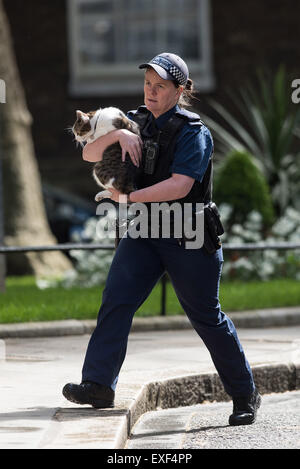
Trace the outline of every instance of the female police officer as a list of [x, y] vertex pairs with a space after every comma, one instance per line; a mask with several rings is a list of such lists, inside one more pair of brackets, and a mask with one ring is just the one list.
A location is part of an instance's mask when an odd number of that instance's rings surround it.
[[[226, 391], [233, 398], [233, 412], [229, 419], [230, 425], [242, 425], [254, 422], [260, 402], [260, 396], [254, 384], [250, 367], [237, 336], [233, 323], [221, 310], [218, 298], [220, 276], [223, 260], [221, 246], [211, 250], [204, 246], [198, 249], [188, 249], [174, 237], [138, 238], [122, 237], [116, 252], [108, 276], [96, 328], [90, 339], [83, 367], [81, 384], [68, 383], [63, 390], [64, 396], [71, 401], [81, 404], [89, 404], [95, 407], [114, 407], [114, 393], [120, 369], [125, 357], [128, 337], [134, 313], [148, 296], [156, 283], [165, 271], [169, 275], [178, 298], [196, 331], [207, 347]], [[197, 115], [182, 108], [181, 103], [192, 84], [186, 63], [175, 54], [163, 53], [139, 67], [146, 69], [144, 87], [144, 106], [127, 115], [140, 123], [142, 140], [150, 139], [158, 144], [155, 167], [144, 169], [139, 185], [139, 189], [129, 194], [129, 201], [147, 203], [171, 201], [208, 203], [211, 199], [210, 182], [213, 145], [211, 134]], [[100, 161], [105, 148], [118, 140], [123, 150], [123, 160], [127, 152], [138, 167], [141, 163], [141, 139], [127, 130], [116, 130], [84, 147], [83, 158], [89, 161]], [[118, 203], [120, 194], [112, 188], [112, 199]]]

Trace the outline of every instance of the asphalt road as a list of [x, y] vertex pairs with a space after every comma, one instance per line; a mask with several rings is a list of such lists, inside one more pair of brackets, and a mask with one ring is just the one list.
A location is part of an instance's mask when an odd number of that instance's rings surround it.
[[270, 394], [262, 396], [262, 404], [255, 423], [247, 426], [232, 427], [228, 425], [228, 417], [232, 410], [232, 402], [200, 404], [195, 406], [149, 412], [142, 416], [133, 429], [131, 437], [127, 444], [127, 449], [253, 449], [300, 449], [300, 391], [293, 391], [280, 394]]

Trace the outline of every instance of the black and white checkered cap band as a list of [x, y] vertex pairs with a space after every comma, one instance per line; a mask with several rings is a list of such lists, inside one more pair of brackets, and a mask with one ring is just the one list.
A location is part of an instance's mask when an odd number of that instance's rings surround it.
[[172, 75], [179, 84], [185, 85], [187, 81], [186, 77], [177, 67], [173, 66], [172, 65], [168, 72], [169, 73]]
[[181, 70], [168, 60], [164, 57], [156, 57], [149, 63], [151, 66], [151, 63], [159, 65], [161, 67], [169, 73], [179, 84], [184, 85], [187, 83], [187, 77]]

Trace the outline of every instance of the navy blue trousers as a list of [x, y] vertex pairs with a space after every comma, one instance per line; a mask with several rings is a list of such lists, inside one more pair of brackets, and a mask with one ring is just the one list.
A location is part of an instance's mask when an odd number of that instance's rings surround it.
[[168, 273], [180, 303], [194, 328], [207, 347], [227, 393], [232, 396], [249, 395], [254, 389], [252, 373], [239, 340], [233, 323], [221, 310], [219, 299], [219, 285], [223, 260], [223, 256], [221, 247], [215, 254], [209, 254], [203, 249], [186, 249], [179, 245], [177, 239], [132, 239], [128, 237], [121, 240], [113, 259], [104, 290], [96, 327], [89, 341], [82, 372], [82, 381], [92, 381], [109, 386], [115, 389], [121, 367], [125, 357], [128, 338], [134, 314], [149, 295], [157, 282], [164, 272]]

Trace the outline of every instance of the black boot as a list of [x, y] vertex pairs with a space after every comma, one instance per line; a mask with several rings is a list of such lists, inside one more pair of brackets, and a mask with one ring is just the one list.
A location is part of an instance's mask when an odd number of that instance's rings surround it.
[[99, 384], [92, 382], [86, 381], [78, 385], [78, 384], [69, 383], [65, 385], [62, 391], [65, 398], [72, 402], [79, 404], [89, 404], [96, 408], [110, 408], [114, 407], [114, 391], [110, 387]]
[[256, 419], [257, 410], [260, 406], [261, 402], [261, 397], [256, 388], [251, 395], [247, 396], [237, 397], [233, 397], [233, 412], [229, 418], [229, 425], [248, 425], [253, 423]]

